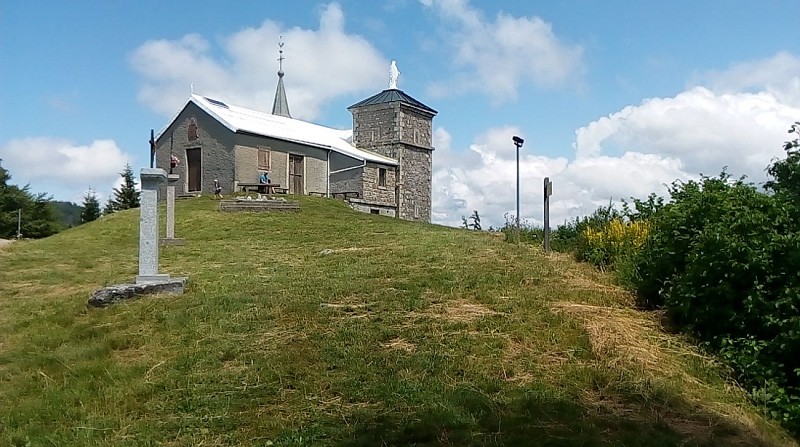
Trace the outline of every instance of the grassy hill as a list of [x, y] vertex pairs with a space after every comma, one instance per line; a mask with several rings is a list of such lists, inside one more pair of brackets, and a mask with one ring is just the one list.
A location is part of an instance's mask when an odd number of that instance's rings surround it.
[[131, 281], [137, 273], [138, 210], [120, 212], [43, 240], [11, 243], [0, 254], [0, 445], [149, 445], [366, 446], [389, 445], [658, 445], [796, 445], [746, 401], [742, 392], [724, 380], [724, 370], [679, 337], [662, 331], [658, 315], [633, 311], [631, 297], [594, 270], [557, 255], [546, 257], [536, 248], [508, 244], [496, 235], [408, 222], [352, 212], [338, 201], [300, 197], [302, 211], [292, 214], [224, 214], [216, 211], [217, 203], [205, 197], [178, 203], [176, 235], [187, 240], [186, 246], [161, 248], [161, 272], [191, 277], [188, 291], [180, 296], [152, 296], [102, 309], [86, 307], [88, 296], [101, 286]]

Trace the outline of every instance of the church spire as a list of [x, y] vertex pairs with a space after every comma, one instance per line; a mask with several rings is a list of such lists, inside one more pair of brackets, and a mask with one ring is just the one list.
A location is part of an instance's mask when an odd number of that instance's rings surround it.
[[281, 40], [278, 45], [279, 47], [279, 55], [278, 62], [279, 60], [278, 82], [272, 110], [272, 114], [291, 118], [290, 114], [283, 81], [284, 73], [282, 67], [282, 63], [284, 59], [283, 54], [283, 48], [284, 44]]

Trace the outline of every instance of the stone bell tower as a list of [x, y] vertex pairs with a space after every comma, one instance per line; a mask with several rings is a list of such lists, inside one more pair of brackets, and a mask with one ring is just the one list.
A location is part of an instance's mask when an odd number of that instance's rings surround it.
[[397, 88], [398, 71], [394, 61], [391, 63], [389, 88], [347, 108], [353, 114], [353, 143], [355, 147], [368, 150], [399, 161], [398, 201], [397, 206], [399, 218], [406, 220], [430, 222], [431, 210], [432, 154], [434, 150], [432, 143], [432, 119], [438, 112]]

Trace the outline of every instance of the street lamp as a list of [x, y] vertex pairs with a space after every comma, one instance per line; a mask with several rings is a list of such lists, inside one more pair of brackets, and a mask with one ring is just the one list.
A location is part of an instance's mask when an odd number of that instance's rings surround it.
[[523, 144], [524, 140], [518, 136], [513, 136], [512, 139], [516, 147], [516, 221], [517, 237], [519, 240], [519, 235], [520, 225], [519, 221], [520, 211], [520, 206], [519, 193], [520, 189], [519, 184], [519, 151]]

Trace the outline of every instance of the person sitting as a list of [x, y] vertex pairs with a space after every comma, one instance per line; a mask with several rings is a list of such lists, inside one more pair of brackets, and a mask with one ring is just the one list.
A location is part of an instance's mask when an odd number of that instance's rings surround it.
[[262, 172], [259, 178], [259, 183], [263, 184], [267, 184], [271, 183], [271, 181], [268, 176], [267, 172]]

